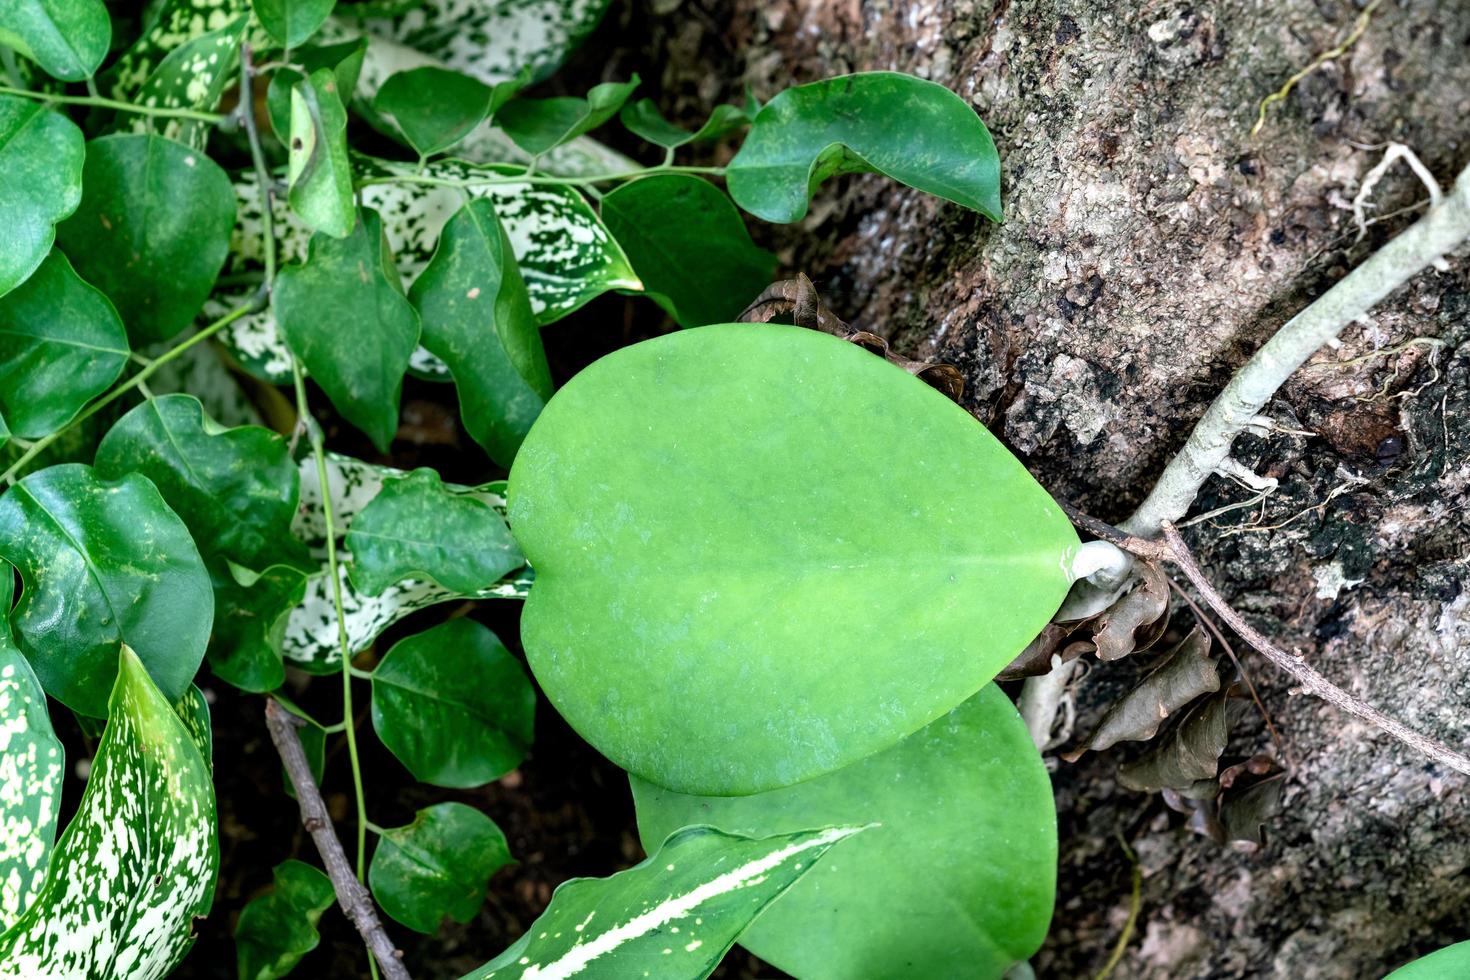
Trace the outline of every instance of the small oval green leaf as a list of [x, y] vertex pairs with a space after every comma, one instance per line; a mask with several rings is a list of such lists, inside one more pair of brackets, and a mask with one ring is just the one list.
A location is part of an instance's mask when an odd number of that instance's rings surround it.
[[447, 150], [464, 138], [488, 116], [491, 106], [492, 88], [482, 82], [461, 73], [433, 66], [425, 66], [394, 74], [385, 82], [374, 99], [374, 109], [391, 115], [412, 147], [423, 157]]
[[832, 78], [782, 91], [759, 111], [743, 144], [725, 171], [730, 195], [746, 211], [771, 222], [798, 222], [806, 213], [811, 194], [826, 179], [844, 173], [879, 172], [907, 185], [975, 210], [998, 222], [1001, 218], [999, 157], [988, 130], [969, 105], [955, 93], [934, 82], [895, 72], [870, 72]]
[[122, 417], [105, 436], [98, 448], [94, 465], [102, 479], [117, 479], [130, 472], [148, 476], [170, 507], [187, 525], [204, 558], [217, 564], [231, 562], [256, 573], [278, 563], [308, 569], [312, 567], [304, 545], [289, 536], [298, 501], [298, 471], [283, 437], [261, 426], [222, 427], [206, 414], [199, 400], [190, 395], [174, 394], [151, 397]]
[[727, 196], [708, 181], [686, 174], [660, 174], [632, 181], [607, 194], [602, 203], [602, 219], [625, 251], [649, 295], [684, 327], [731, 321], [770, 283], [777, 257], [754, 245], [740, 215]]
[[77, 463], [49, 467], [23, 478], [0, 497], [0, 555], [18, 568], [24, 588], [12, 615], [17, 640], [48, 693], [81, 714], [103, 718], [116, 675], [118, 645], [128, 643], [171, 703], [183, 697], [202, 659], [212, 624], [213, 601], [207, 572], [188, 531], [148, 480], [133, 473], [115, 481], [102, 481], [91, 468]]
[[107, 390], [121, 374], [131, 352], [123, 325], [108, 298], [78, 277], [63, 253], [53, 250], [30, 278], [0, 299], [0, 408], [13, 434], [26, 438], [39, 438], [64, 427], [93, 398]]
[[331, 68], [319, 68], [294, 86], [291, 96], [291, 117], [288, 147], [288, 200], [292, 209], [313, 230], [341, 239], [351, 235], [357, 221], [353, 196], [353, 179], [346, 138], [347, 115], [337, 76]]
[[331, 13], [336, 0], [251, 0], [251, 5], [261, 23], [273, 38], [289, 49], [299, 47], [314, 35]]
[[535, 692], [521, 665], [490, 630], [472, 620], [459, 617], [396, 643], [372, 673], [372, 721], [379, 738], [420, 782], [451, 788], [472, 788], [499, 778], [520, 764], [533, 740]]
[[512, 862], [505, 836], [489, 817], [465, 804], [446, 802], [418, 811], [411, 825], [384, 830], [370, 864], [368, 881], [374, 896], [387, 915], [418, 932], [433, 934], [446, 916], [460, 923], [469, 922], [480, 908], [491, 875]]
[[233, 186], [221, 167], [200, 151], [158, 136], [129, 134], [104, 137], [88, 142], [82, 200], [74, 215], [58, 227], [59, 242], [80, 275], [111, 298], [135, 347], [166, 340], [188, 327], [206, 300], [227, 255], [236, 214]]
[[523, 150], [534, 157], [561, 145], [598, 127], [615, 115], [641, 82], [636, 74], [626, 83], [603, 83], [593, 87], [585, 97], [557, 97], [544, 99], [514, 98], [502, 106], [496, 116], [496, 123]]
[[339, 239], [320, 233], [313, 237], [305, 264], [288, 266], [278, 274], [272, 302], [282, 337], [344, 417], [366, 433], [381, 451], [386, 451], [396, 432], [403, 379], [420, 333], [417, 313], [405, 297], [377, 213], [366, 207], [348, 237]]
[[1384, 980], [1461, 980], [1470, 974], [1470, 940], [1443, 948], [1409, 963], [1392, 972]]
[[591, 365], [554, 396], [526, 440], [511, 471], [509, 522], [537, 575], [520, 626], [529, 662], [548, 697], [583, 736], [621, 766], [662, 786], [702, 795], [743, 795], [794, 783], [857, 761], [899, 741], [975, 694], [1041, 630], [1068, 590], [1077, 537], [1062, 512], [1015, 458], [968, 413], [904, 370], [836, 337], [784, 325], [728, 324], [682, 331], [622, 349]]
[[718, 139], [749, 123], [749, 118], [743, 110], [733, 105], [718, 105], [707, 120], [696, 132], [690, 132], [667, 121], [652, 99], [645, 98], [624, 106], [619, 115], [620, 121], [629, 131], [650, 143], [671, 150], [690, 143]]
[[683, 796], [632, 777], [641, 838], [648, 847], [682, 825], [705, 822], [729, 833], [764, 836], [827, 823], [873, 823], [878, 825], [842, 846], [822, 873], [800, 881], [741, 936], [740, 943], [760, 958], [803, 980], [875, 980], [897, 976], [997, 978], [1039, 949], [1051, 919], [1057, 864], [1056, 818], [1049, 777], [1016, 709], [998, 688], [990, 684], [974, 698], [884, 752], [807, 782], [754, 796], [727, 798]]
[[316, 926], [322, 914], [336, 899], [329, 876], [314, 866], [292, 859], [277, 865], [273, 871], [273, 887], [266, 893], [250, 901], [241, 912], [235, 931], [238, 977], [242, 980], [278, 980], [288, 975], [305, 955], [318, 945], [319, 937]]
[[55, 238], [55, 224], [75, 212], [82, 197], [85, 142], [81, 130], [70, 120], [27, 98], [0, 95], [0, 226], [5, 232], [5, 247], [0, 249], [0, 297], [27, 279], [45, 259]]

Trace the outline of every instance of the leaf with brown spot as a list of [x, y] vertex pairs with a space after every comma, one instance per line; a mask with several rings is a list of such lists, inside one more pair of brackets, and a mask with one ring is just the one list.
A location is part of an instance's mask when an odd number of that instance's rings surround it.
[[1087, 751], [1099, 751], [1122, 741], [1139, 741], [1151, 738], [1166, 718], [1202, 694], [1220, 690], [1220, 680], [1216, 664], [1209, 654], [1210, 644], [1207, 638], [1197, 627], [1169, 652], [1165, 661], [1111, 707], [1089, 739], [1076, 749], [1062, 757], [1073, 762]]

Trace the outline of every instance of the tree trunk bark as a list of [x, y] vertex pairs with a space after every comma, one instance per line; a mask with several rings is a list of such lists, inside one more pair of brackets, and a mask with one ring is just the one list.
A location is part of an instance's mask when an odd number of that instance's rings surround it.
[[[1428, 194], [1406, 166], [1389, 171], [1372, 192], [1374, 222], [1360, 241], [1349, 205], [1388, 140], [1407, 143], [1445, 183], [1470, 159], [1470, 7], [1461, 0], [1385, 0], [1350, 52], [1307, 75], [1250, 138], [1260, 100], [1349, 33], [1360, 10], [1344, 0], [1095, 3], [1090, 0], [672, 0], [639, 0], [628, 18], [649, 40], [632, 58], [685, 122], [750, 86], [763, 99], [789, 84], [854, 70], [899, 69], [936, 80], [970, 100], [991, 128], [1004, 160], [1003, 225], [875, 177], [852, 178], [824, 191], [801, 226], [771, 232], [788, 271], [811, 275], [833, 312], [912, 357], [949, 360], [967, 376], [964, 404], [1021, 456], [1044, 485], [1114, 523], [1131, 512], [1229, 376], [1277, 327], [1415, 217]], [[1301, 370], [1266, 409], [1281, 430], [1239, 439], [1235, 458], [1281, 484], [1263, 503], [1221, 514], [1186, 531], [1205, 568], [1251, 623], [1352, 692], [1455, 747], [1470, 745], [1470, 294], [1463, 248], [1443, 270], [1423, 273]], [[1137, 747], [1090, 757], [1056, 772], [1062, 848], [1058, 909], [1050, 940], [1035, 961], [1040, 977], [1091, 976], [1105, 961], [1127, 915], [1130, 868], [1114, 834], [1130, 839], [1145, 872], [1139, 928], [1116, 977], [1372, 977], [1447, 942], [1470, 938], [1470, 811], [1466, 781], [1311, 697], [1293, 697], [1288, 681], [1257, 656], [1244, 660], [1298, 765], [1263, 849], [1247, 854], [1193, 836], [1155, 800], [1117, 788], [1112, 773]], [[1079, 732], [1141, 672], [1142, 663], [1096, 665], [1081, 690]], [[1254, 493], [1218, 477], [1208, 484], [1195, 513], [1246, 500]], [[1269, 746], [1258, 717], [1239, 728], [1231, 751], [1246, 754]]]

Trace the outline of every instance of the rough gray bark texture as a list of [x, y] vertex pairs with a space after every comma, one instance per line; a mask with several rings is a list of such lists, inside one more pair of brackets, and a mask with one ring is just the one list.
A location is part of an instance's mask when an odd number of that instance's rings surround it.
[[[1347, 205], [1387, 139], [1407, 143], [1446, 181], [1470, 158], [1470, 10], [1463, 0], [1386, 0], [1352, 53], [1312, 74], [1272, 113], [1260, 138], [1248, 138], [1259, 100], [1348, 32], [1358, 9], [1345, 0], [1094, 3], [1090, 0], [730, 0], [647, 0], [630, 15], [649, 39], [640, 66], [686, 121], [748, 84], [765, 98], [787, 84], [854, 69], [902, 69], [942, 82], [971, 100], [991, 128], [1004, 158], [1004, 225], [875, 178], [855, 179], [822, 196], [803, 226], [775, 232], [788, 269], [810, 274], [840, 317], [890, 338], [901, 353], [955, 362], [970, 382], [965, 404], [1021, 455], [1043, 483], [1105, 520], [1126, 517], [1230, 373], [1279, 325], [1411, 219], [1411, 212], [1376, 223], [1360, 243]], [[1233, 511], [1189, 530], [1203, 563], [1248, 618], [1343, 686], [1456, 747], [1470, 745], [1470, 294], [1464, 250], [1442, 271], [1425, 273], [1296, 376], [1268, 410], [1291, 433], [1241, 439], [1236, 457], [1282, 484], [1262, 506]], [[1368, 977], [1470, 933], [1470, 794], [1464, 781], [1288, 687], [1262, 660], [1246, 659], [1298, 767], [1264, 849], [1249, 855], [1192, 836], [1157, 801], [1116, 788], [1112, 772], [1129, 748], [1058, 769], [1055, 783], [1063, 838], [1059, 905], [1051, 938], [1035, 962], [1041, 977], [1090, 976], [1105, 960], [1127, 913], [1129, 872], [1114, 834], [1131, 839], [1145, 870], [1140, 926], [1115, 977]], [[1082, 730], [1143, 668], [1129, 661], [1094, 667], [1081, 692]], [[1427, 198], [1405, 167], [1378, 184], [1372, 214], [1384, 215]], [[1215, 479], [1195, 512], [1248, 498], [1247, 490]], [[1245, 753], [1269, 747], [1258, 718], [1241, 726], [1231, 750]]]

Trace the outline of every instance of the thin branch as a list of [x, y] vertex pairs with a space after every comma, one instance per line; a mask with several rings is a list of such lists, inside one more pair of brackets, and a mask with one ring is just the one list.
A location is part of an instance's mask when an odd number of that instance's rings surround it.
[[1333, 684], [1303, 660], [1279, 648], [1242, 618], [1213, 587], [1175, 526], [1166, 520], [1161, 528], [1170, 551], [1170, 558], [1193, 585], [1207, 604], [1227, 626], [1264, 657], [1291, 676], [1307, 690], [1344, 711], [1366, 721], [1421, 753], [1462, 774], [1470, 775], [1470, 758], [1414, 730]]
[[383, 184], [409, 184], [463, 188], [504, 185], [531, 184], [565, 185], [587, 187], [595, 184], [630, 180], [652, 175], [674, 173], [683, 174], [724, 175], [725, 167], [655, 165], [651, 167], [621, 172], [574, 177], [538, 175], [529, 166], [523, 173], [469, 178], [450, 178], [416, 174], [395, 174], [358, 180], [356, 189]]
[[229, 116], [192, 109], [142, 106], [132, 103], [94, 96], [71, 96], [45, 92], [37, 92], [9, 86], [0, 86], [0, 95], [14, 96], [52, 104], [78, 105], [110, 109], [117, 111], [162, 118], [184, 119], [218, 125], [226, 122]]
[[367, 947], [388, 980], [409, 980], [409, 975], [401, 960], [401, 954], [386, 933], [367, 888], [357, 879], [333, 827], [325, 805], [313, 777], [296, 729], [302, 723], [272, 698], [268, 698], [265, 711], [267, 728], [289, 776], [298, 798], [303, 826], [310, 834], [318, 850], [341, 907], [357, 929]]

